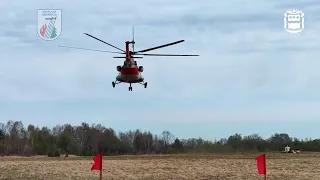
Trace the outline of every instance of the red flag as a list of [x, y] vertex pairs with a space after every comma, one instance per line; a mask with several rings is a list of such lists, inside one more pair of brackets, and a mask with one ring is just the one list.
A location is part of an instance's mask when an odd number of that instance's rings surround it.
[[93, 158], [94, 163], [91, 168], [91, 172], [93, 170], [100, 170], [101, 172], [102, 168], [102, 153], [100, 153]]
[[265, 154], [263, 154], [261, 155], [256, 158], [257, 164], [258, 173], [261, 174], [267, 175], [266, 174], [266, 159]]

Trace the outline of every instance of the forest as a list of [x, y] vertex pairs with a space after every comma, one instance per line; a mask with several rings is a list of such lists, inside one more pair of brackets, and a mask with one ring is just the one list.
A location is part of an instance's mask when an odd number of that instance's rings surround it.
[[288, 145], [293, 148], [298, 148], [302, 151], [320, 151], [320, 139], [300, 139], [292, 137], [283, 132], [276, 133], [272, 135], [268, 139], [264, 139], [258, 134], [254, 134], [246, 136], [236, 133], [228, 137], [213, 141], [205, 140], [201, 138], [180, 139], [169, 132], [165, 130], [160, 134], [154, 134], [148, 131], [135, 130], [131, 130], [127, 132], [116, 132], [114, 129], [105, 127], [100, 124], [96, 124], [90, 125], [84, 122], [77, 126], [72, 126], [69, 124], [57, 125], [51, 129], [46, 127], [38, 127], [34, 125], [29, 125], [25, 127], [21, 121], [13, 121], [11, 120], [6, 123], [0, 123], [0, 156], [7, 156], [11, 155], [22, 156], [44, 155], [53, 156], [60, 156], [60, 154], [84, 156], [90, 156], [95, 155], [102, 150], [105, 156], [120, 155], [151, 154], [193, 153], [218, 153], [251, 152], [260, 152], [283, 151], [285, 146]]

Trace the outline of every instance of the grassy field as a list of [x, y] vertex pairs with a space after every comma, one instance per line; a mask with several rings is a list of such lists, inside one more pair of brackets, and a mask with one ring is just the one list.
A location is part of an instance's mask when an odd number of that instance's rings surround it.
[[[129, 156], [105, 157], [103, 166], [103, 179], [109, 180], [113, 179], [130, 180], [165, 180], [172, 179], [179, 180], [188, 179], [193, 180], [197, 179], [220, 180], [238, 180], [258, 180], [264, 178], [257, 173], [255, 158], [258, 154], [232, 154], [228, 155], [214, 154], [209, 155], [177, 155], [147, 156]], [[13, 180], [35, 180], [39, 179], [48, 180], [74, 180], [78, 179], [89, 180], [99, 179], [99, 171], [89, 171], [93, 162], [91, 157], [50, 158], [37, 156], [28, 158], [14, 157], [0, 157], [0, 179]], [[275, 153], [273, 154], [267, 154], [267, 166], [268, 180], [299, 180], [320, 180], [320, 153], [285, 154]]]

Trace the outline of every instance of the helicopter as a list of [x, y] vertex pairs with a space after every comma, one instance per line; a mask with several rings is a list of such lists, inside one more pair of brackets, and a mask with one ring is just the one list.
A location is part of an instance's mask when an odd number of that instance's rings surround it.
[[[91, 49], [81, 48], [77, 47], [63, 46], [60, 45], [59, 47], [71, 48], [76, 49], [96, 51], [112, 53], [117, 54], [122, 54], [126, 56], [116, 56], [112, 58], [121, 58], [125, 59], [125, 60], [122, 66], [117, 66], [116, 68], [119, 73], [116, 77], [116, 80], [112, 82], [112, 86], [114, 89], [116, 85], [122, 83], [128, 83], [129, 85], [129, 91], [132, 91], [132, 84], [137, 83], [138, 83], [144, 86], [144, 88], [147, 88], [148, 83], [144, 81], [144, 77], [142, 75], [143, 70], [144, 72], [144, 67], [142, 66], [138, 66], [137, 61], [136, 63], [135, 59], [144, 58], [141, 56], [200, 56], [198, 55], [173, 54], [147, 54], [143, 52], [145, 52], [173, 45], [184, 42], [184, 40], [181, 40], [166, 44], [146, 49], [138, 51], [134, 51], [134, 43], [135, 45], [134, 36], [134, 28], [132, 28], [132, 33], [133, 37], [132, 41], [126, 41], [125, 44], [125, 50], [119, 48], [100, 39], [87, 33], [83, 33], [86, 35], [92, 38], [110, 46], [122, 52], [119, 52], [107, 51]], [[132, 46], [132, 52], [130, 49], [130, 43]], [[138, 56], [133, 56], [135, 55], [140, 55]]]

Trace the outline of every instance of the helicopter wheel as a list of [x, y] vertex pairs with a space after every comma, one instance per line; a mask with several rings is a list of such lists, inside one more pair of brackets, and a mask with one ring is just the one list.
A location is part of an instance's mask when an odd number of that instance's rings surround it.
[[129, 87], [129, 91], [132, 91], [132, 87]]
[[144, 83], [144, 88], [147, 88], [147, 82]]
[[114, 89], [115, 87], [115, 82], [112, 82], [112, 85]]

